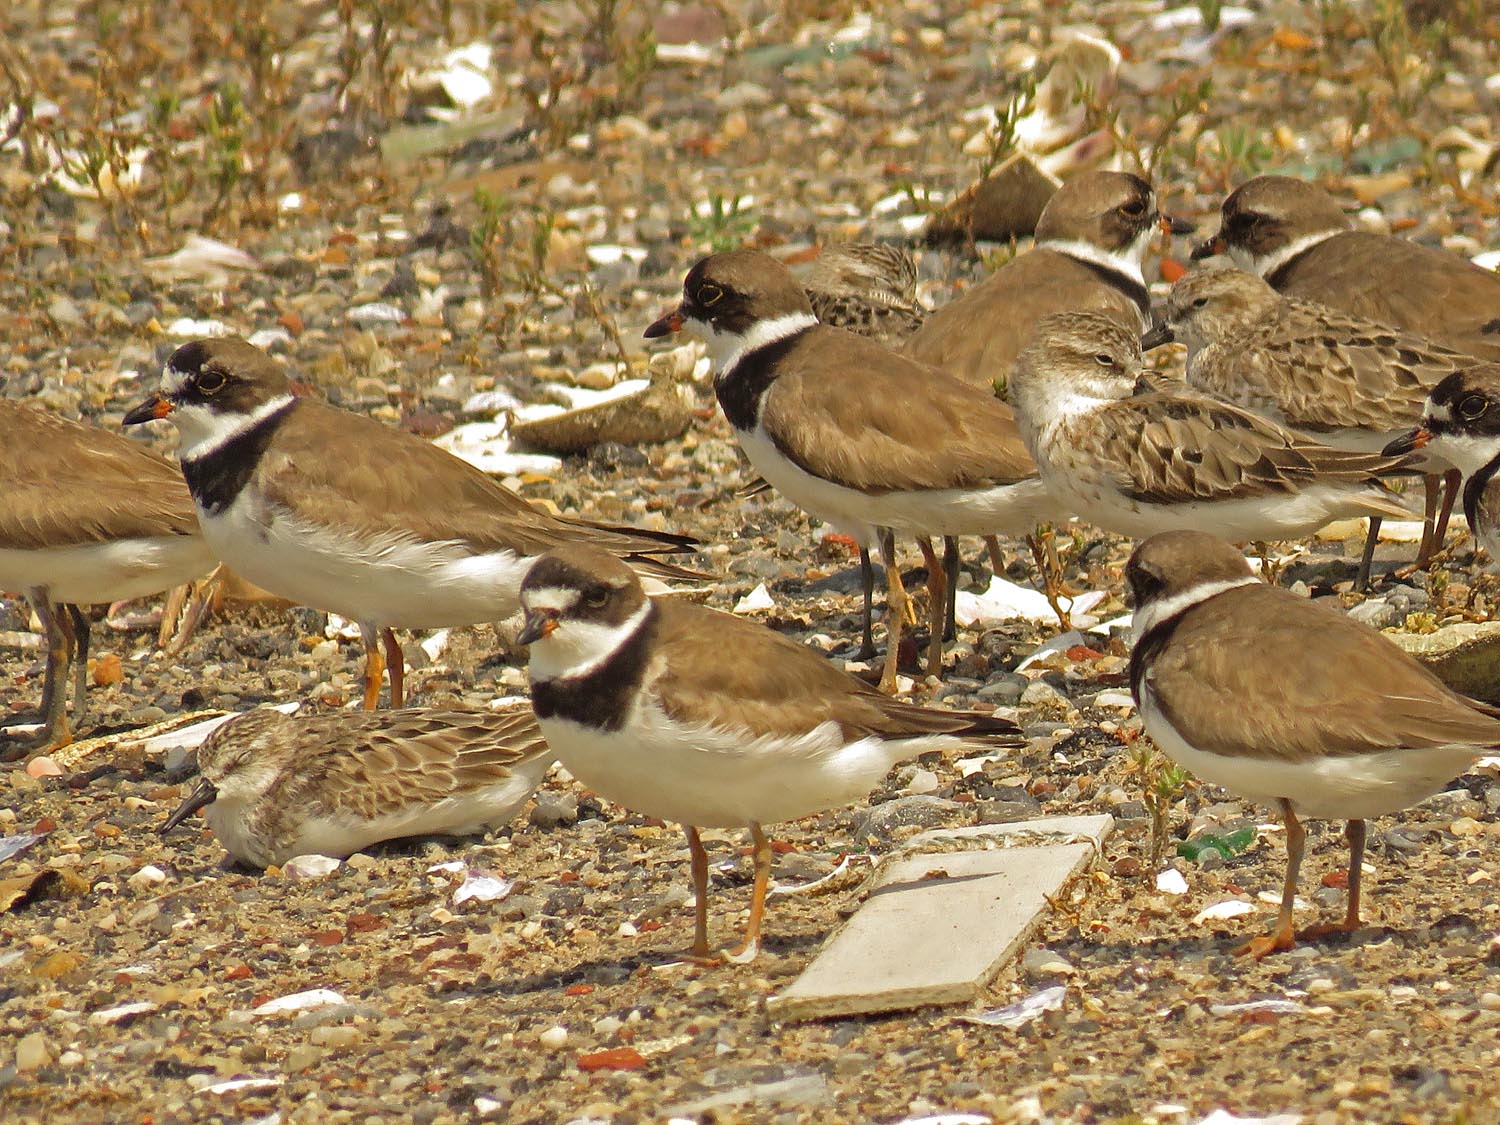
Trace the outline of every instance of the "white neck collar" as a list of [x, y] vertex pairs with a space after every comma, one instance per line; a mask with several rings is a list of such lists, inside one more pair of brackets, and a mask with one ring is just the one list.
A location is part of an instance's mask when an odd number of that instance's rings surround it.
[[1260, 580], [1251, 574], [1241, 578], [1220, 580], [1202, 583], [1171, 597], [1153, 600], [1149, 605], [1136, 611], [1132, 617], [1133, 643], [1138, 644], [1144, 636], [1157, 626], [1190, 608], [1230, 590], [1245, 586], [1260, 584]]
[[1145, 286], [1142, 263], [1154, 233], [1154, 228], [1148, 227], [1123, 251], [1107, 250], [1091, 242], [1073, 239], [1055, 239], [1038, 242], [1037, 248], [1050, 250], [1100, 266], [1112, 272], [1118, 273]]
[[546, 682], [559, 679], [571, 680], [586, 676], [604, 664], [641, 629], [653, 608], [649, 597], [629, 618], [614, 626], [595, 622], [563, 619], [552, 633], [532, 644], [530, 650], [529, 672], [532, 682]]
[[1292, 259], [1309, 249], [1344, 231], [1328, 230], [1304, 236], [1289, 243], [1280, 249], [1257, 258], [1240, 248], [1230, 247], [1230, 258], [1241, 268], [1265, 279]]
[[283, 394], [267, 401], [248, 414], [220, 414], [198, 405], [177, 407], [170, 416], [178, 427], [179, 437], [178, 455], [181, 462], [194, 461], [213, 454], [229, 442], [296, 401], [292, 394]]
[[757, 321], [743, 334], [718, 332], [708, 322], [692, 320], [696, 330], [706, 342], [708, 354], [714, 366], [716, 378], [725, 378], [747, 354], [814, 326], [819, 322], [814, 315], [807, 312], [796, 312]]

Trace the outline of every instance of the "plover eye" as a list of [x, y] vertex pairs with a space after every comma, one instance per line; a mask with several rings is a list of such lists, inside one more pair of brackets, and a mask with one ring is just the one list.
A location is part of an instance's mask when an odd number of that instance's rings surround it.
[[585, 605], [594, 608], [601, 608], [609, 601], [609, 590], [603, 586], [594, 586], [585, 591], [583, 597]]
[[1489, 401], [1485, 396], [1477, 394], [1471, 394], [1464, 397], [1458, 404], [1458, 412], [1463, 419], [1470, 420], [1475, 420], [1484, 415], [1489, 405]]
[[1115, 366], [1115, 361], [1113, 356], [1108, 353], [1101, 352], [1095, 354], [1094, 359], [1101, 367], [1111, 367]]
[[194, 383], [197, 390], [210, 395], [217, 393], [225, 384], [226, 378], [223, 372], [215, 368], [209, 367], [202, 370]]
[[1209, 303], [1207, 297], [1199, 297], [1192, 302], [1192, 307], [1196, 309], [1204, 308]]
[[697, 302], [706, 307], [711, 307], [724, 297], [724, 290], [718, 285], [711, 283], [705, 283], [698, 289]]
[[1137, 198], [1121, 205], [1119, 209], [1120, 213], [1130, 218], [1138, 218], [1146, 211], [1146, 203], [1142, 200]]

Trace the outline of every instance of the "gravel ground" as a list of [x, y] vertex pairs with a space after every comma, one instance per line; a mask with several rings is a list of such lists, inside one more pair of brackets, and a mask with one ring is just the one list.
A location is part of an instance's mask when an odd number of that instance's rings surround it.
[[[686, 847], [678, 830], [608, 805], [555, 774], [512, 828], [483, 841], [391, 845], [320, 878], [231, 870], [196, 820], [163, 841], [154, 830], [185, 790], [182, 757], [102, 752], [69, 777], [0, 776], [0, 835], [47, 832], [33, 848], [0, 863], [0, 880], [53, 871], [32, 901], [0, 904], [0, 1117], [7, 1121], [638, 1121], [670, 1115], [744, 1121], [884, 1121], [957, 1110], [1005, 1121], [1196, 1121], [1216, 1108], [1314, 1121], [1500, 1122], [1500, 927], [1491, 882], [1500, 788], [1484, 770], [1372, 834], [1365, 930], [1252, 964], [1228, 955], [1236, 940], [1271, 921], [1284, 865], [1283, 835], [1256, 810], [1191, 784], [1164, 798], [1167, 856], [1186, 892], [1158, 891], [1150, 812], [1158, 766], [1139, 763], [1134, 714], [1110, 700], [1124, 689], [1124, 641], [1100, 636], [1015, 672], [1050, 629], [1020, 622], [961, 633], [943, 686], [917, 682], [914, 694], [949, 705], [1014, 707], [1029, 747], [979, 768], [933, 758], [896, 771], [868, 802], [780, 828], [779, 880], [802, 885], [927, 826], [1109, 810], [1118, 824], [1099, 865], [1044, 921], [1029, 958], [996, 978], [986, 1007], [1064, 983], [1066, 1007], [1018, 1031], [955, 1023], [949, 1010], [786, 1027], [767, 1022], [761, 1000], [788, 984], [859, 901], [857, 880], [772, 900], [766, 951], [752, 966], [708, 970], [676, 961], [690, 939]], [[114, 427], [174, 345], [214, 323], [256, 333], [329, 399], [428, 435], [493, 412], [498, 392], [532, 403], [606, 359], [645, 365], [639, 333], [672, 296], [686, 267], [709, 248], [749, 240], [799, 261], [819, 242], [874, 237], [911, 242], [932, 304], [1009, 255], [1008, 245], [922, 247], [923, 213], [974, 179], [982, 122], [1066, 23], [1087, 20], [1125, 51], [1117, 88], [1077, 124], [1151, 164], [1173, 210], [1210, 224], [1224, 188], [1259, 170], [1314, 170], [1376, 226], [1477, 254], [1500, 202], [1485, 156], [1495, 141], [1497, 15], [1481, 4], [1453, 5], [1445, 30], [1424, 23], [1434, 5], [1264, 3], [1211, 41], [1196, 39], [1200, 6], [988, 3], [673, 5], [453, 4], [444, 22], [412, 5], [355, 2], [347, 27], [330, 7], [272, 3], [243, 23], [191, 0], [180, 33], [166, 33], [149, 4], [16, 6], [0, 56], [0, 102], [21, 102], [1, 156], [0, 349], [6, 393]], [[740, 497], [750, 479], [705, 386], [694, 386], [698, 408], [686, 433], [659, 444], [604, 448], [509, 482], [566, 513], [668, 526], [703, 537], [722, 609], [764, 582], [776, 604], [765, 622], [844, 658], [857, 631], [858, 579], [847, 550], [774, 496]], [[233, 602], [170, 664], [151, 645], [147, 611], [96, 628], [95, 732], [130, 730], [185, 711], [288, 701], [338, 708], [358, 696], [359, 648], [307, 611]], [[500, 629], [458, 630], [435, 660], [408, 643], [415, 702], [480, 704], [525, 688]], [[1399, 594], [1432, 622], [1488, 615], [1489, 597], [1462, 543], [1435, 578], [1417, 574]], [[487, 42], [493, 91], [445, 127], [427, 113], [445, 102], [433, 75], [450, 46]], [[35, 704], [41, 665], [22, 608], [6, 603], [0, 706], [20, 716]], [[751, 872], [740, 838], [715, 834], [712, 925], [723, 941], [744, 924]], [[1303, 887], [1310, 919], [1342, 910], [1340, 826], [1313, 825]], [[1081, 529], [1063, 552], [1074, 584], [1117, 593], [1128, 543]], [[1349, 603], [1353, 544], [1320, 543], [1282, 579]], [[456, 904], [450, 859], [514, 882], [505, 898]], [[1177, 842], [1260, 823], [1248, 848], [1191, 859], [1173, 854]], [[198, 233], [253, 254], [253, 262], [162, 261]], [[282, 1016], [253, 1011], [263, 1001], [321, 987], [342, 1000]], [[44, 175], [61, 152], [98, 200]], [[1229, 898], [1255, 903], [1254, 914], [1214, 921], [1199, 912]]]

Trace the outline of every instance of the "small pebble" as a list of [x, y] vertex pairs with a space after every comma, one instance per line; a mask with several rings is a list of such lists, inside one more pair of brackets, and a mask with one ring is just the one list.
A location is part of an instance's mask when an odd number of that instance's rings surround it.
[[40, 1031], [21, 1037], [16, 1047], [15, 1056], [15, 1066], [18, 1072], [34, 1071], [48, 1064], [52, 1058], [51, 1051], [45, 1036]]
[[154, 865], [147, 864], [129, 877], [127, 881], [130, 885], [141, 888], [159, 885], [165, 882], [168, 877], [164, 871]]
[[568, 1033], [565, 1027], [555, 1025], [541, 1033], [538, 1039], [540, 1045], [551, 1050], [561, 1049], [567, 1043]]

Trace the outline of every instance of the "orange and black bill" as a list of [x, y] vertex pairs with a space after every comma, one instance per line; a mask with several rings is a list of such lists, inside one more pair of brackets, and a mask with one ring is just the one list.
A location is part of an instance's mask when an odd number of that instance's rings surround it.
[[1388, 457], [1405, 455], [1421, 449], [1427, 445], [1432, 439], [1432, 433], [1424, 427], [1419, 427], [1394, 439], [1386, 445], [1382, 451], [1382, 455]]
[[123, 418], [123, 424], [132, 425], [168, 417], [175, 409], [174, 404], [159, 394], [157, 394], [131, 409]]
[[684, 319], [680, 305], [652, 323], [643, 333], [645, 338], [657, 338], [678, 332], [683, 328]]
[[1192, 249], [1190, 257], [1196, 261], [1226, 253], [1228, 246], [1221, 231], [1210, 239], [1200, 243]]

